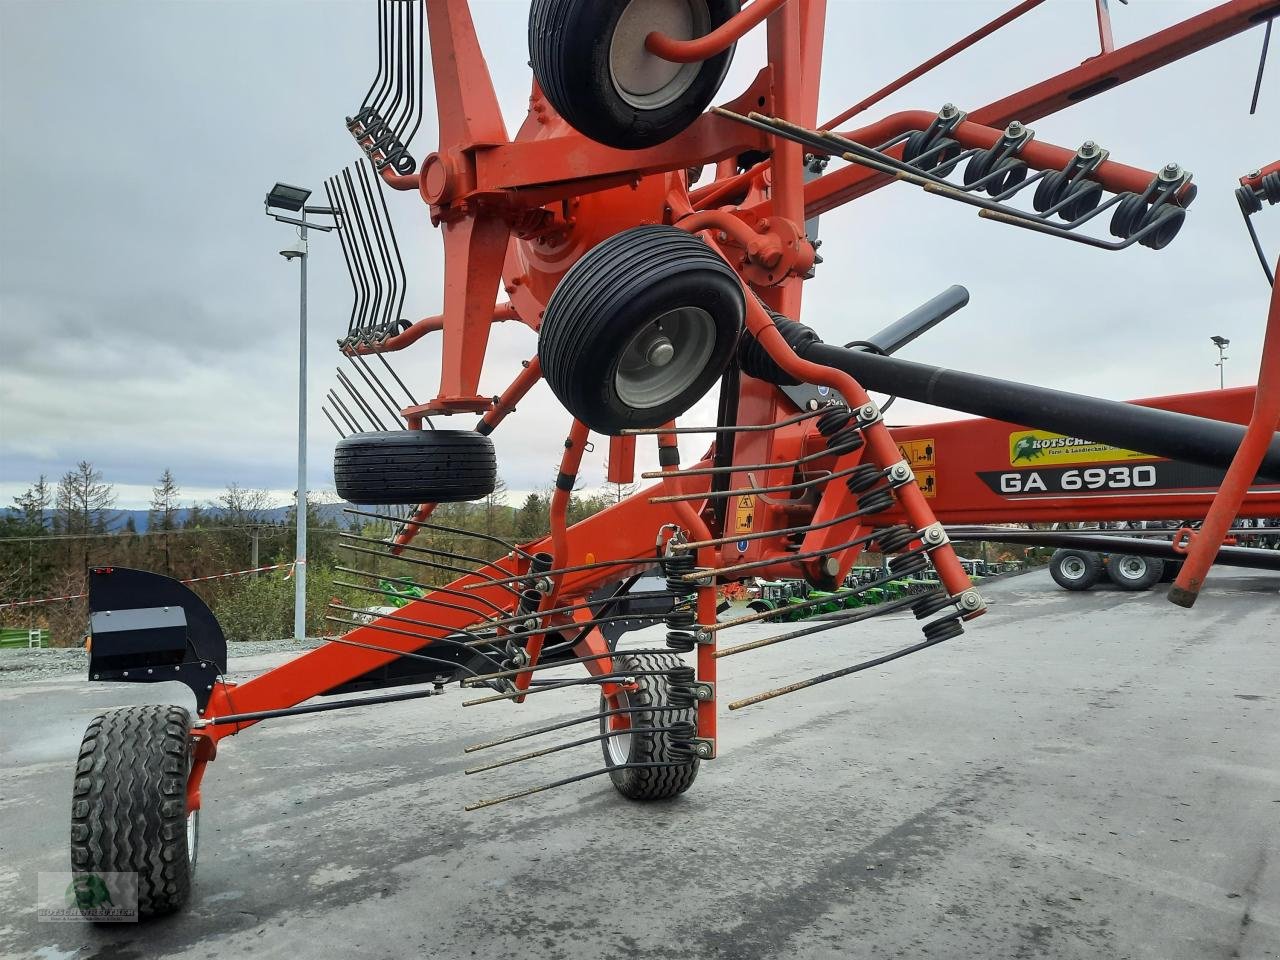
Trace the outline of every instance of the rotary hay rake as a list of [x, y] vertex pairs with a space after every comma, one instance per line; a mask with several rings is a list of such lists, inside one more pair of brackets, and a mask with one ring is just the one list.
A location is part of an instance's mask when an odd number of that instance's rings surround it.
[[[717, 670], [722, 659], [907, 610], [923, 623], [920, 642], [728, 704], [731, 711], [887, 663], [957, 637], [985, 608], [954, 553], [948, 525], [1205, 516], [1204, 531], [1180, 530], [1174, 543], [1141, 540], [1131, 551], [1186, 560], [1170, 598], [1190, 607], [1232, 517], [1280, 514], [1280, 297], [1273, 295], [1259, 387], [1117, 403], [897, 360], [891, 355], [968, 301], [957, 286], [866, 340], [837, 347], [799, 321], [803, 282], [818, 267], [817, 217], [896, 180], [976, 208], [988, 220], [1109, 251], [1164, 247], [1180, 232], [1196, 192], [1190, 173], [1173, 162], [1151, 172], [1120, 163], [1092, 140], [1074, 151], [1038, 139], [1029, 123], [1273, 18], [1275, 0], [1233, 0], [1126, 47], [1113, 46], [1105, 1], [1097, 5], [1102, 52], [1074, 68], [977, 110], [902, 111], [857, 128], [839, 129], [893, 91], [1040, 4], [1026, 1], [831, 121], [817, 124], [825, 0], [553, 0], [533, 0], [528, 28], [534, 87], [522, 127], [509, 138], [464, 0], [382, 0], [376, 80], [347, 125], [366, 158], [326, 184], [357, 298], [340, 349], [349, 366], [324, 408], [340, 435], [334, 466], [339, 493], [394, 529], [386, 540], [350, 533], [344, 545], [354, 559], [392, 557], [453, 578], [445, 587], [398, 580], [400, 608], [367, 622], [339, 603], [329, 617], [349, 632], [240, 686], [225, 680], [226, 642], [208, 609], [188, 590], [155, 574], [112, 568], [91, 570], [92, 680], [183, 680], [196, 695], [197, 720], [181, 707], [125, 707], [93, 720], [82, 747], [73, 790], [72, 865], [78, 871], [137, 871], [144, 917], [177, 909], [190, 891], [202, 778], [222, 739], [271, 718], [438, 695], [449, 680], [486, 691], [464, 707], [591, 689], [600, 707], [467, 748], [481, 752], [560, 732], [569, 740], [476, 765], [469, 774], [505, 768], [573, 748], [602, 749], [603, 759], [579, 773], [474, 802], [471, 810], [601, 775], [626, 797], [651, 801], [681, 794], [717, 751]], [[432, 521], [436, 504], [484, 498], [495, 486], [494, 433], [541, 378], [569, 412], [546, 538], [518, 545]], [[801, 578], [838, 599], [882, 585], [840, 586], [855, 560], [868, 549], [888, 556], [886, 580], [935, 568], [937, 588], [769, 637], [722, 645], [723, 633], [769, 614], [721, 617], [716, 586], [749, 576]], [[446, 268], [442, 315], [410, 323], [400, 316], [406, 278], [382, 188], [419, 194], [443, 237]], [[609, 437], [608, 480], [632, 482], [637, 444], [656, 442], [660, 470], [642, 475], [655, 484], [579, 524], [567, 522], [571, 494], [591, 432]], [[538, 349], [499, 397], [478, 394], [491, 324], [510, 319], [538, 331]], [[443, 369], [437, 395], [420, 404], [386, 358], [438, 331]], [[713, 108], [737, 40], [759, 25], [767, 31], [768, 62], [736, 98]], [[869, 388], [986, 418], [890, 430]], [[430, 46], [440, 143], [418, 166], [410, 146], [422, 117], [423, 39]], [[1280, 200], [1280, 164], [1244, 177], [1238, 195], [1246, 217]], [[497, 561], [413, 543], [423, 529], [502, 548]], [[676, 420], [719, 383], [717, 422], [695, 427]], [[618, 649], [627, 629], [665, 624], [664, 645]], [[1277, 553], [1227, 548], [1226, 561], [1275, 569]], [[376, 570], [350, 567], [351, 588], [383, 594]], [[432, 418], [480, 414], [473, 429], [438, 429]], [[310, 702], [315, 697], [391, 687], [397, 692]], [[633, 590], [645, 573], [661, 578], [661, 589]]]

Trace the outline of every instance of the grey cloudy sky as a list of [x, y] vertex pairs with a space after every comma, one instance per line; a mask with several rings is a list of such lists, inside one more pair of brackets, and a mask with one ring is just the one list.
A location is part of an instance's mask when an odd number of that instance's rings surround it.
[[[290, 230], [263, 217], [260, 198], [275, 179], [316, 186], [359, 155], [342, 122], [357, 106], [375, 70], [375, 6], [370, 2], [69, 2], [0, 0], [0, 497], [5, 504], [42, 472], [55, 478], [80, 458], [91, 460], [118, 488], [121, 506], [143, 506], [161, 469], [172, 467], [188, 500], [212, 497], [229, 482], [288, 493], [294, 486], [297, 267], [276, 256]], [[1231, 193], [1237, 176], [1280, 155], [1280, 62], [1272, 62], [1257, 116], [1246, 115], [1262, 34], [1256, 30], [1034, 125], [1040, 138], [1070, 147], [1094, 138], [1124, 162], [1151, 169], [1175, 159], [1194, 171], [1201, 192], [1181, 236], [1167, 250], [1110, 254], [980, 221], [971, 210], [896, 185], [823, 217], [824, 265], [806, 288], [805, 320], [834, 342], [863, 337], [953, 282], [969, 286], [972, 305], [903, 353], [909, 358], [1121, 399], [1216, 386], [1211, 333], [1231, 337], [1230, 384], [1255, 380], [1267, 294]], [[821, 114], [828, 117], [1012, 4], [1001, 2], [830, 2]], [[902, 108], [976, 107], [1073, 65], [1097, 50], [1091, 0], [1055, 1], [876, 108], [866, 119]], [[336, 240], [322, 236], [312, 241], [311, 486], [331, 487], [332, 430], [317, 409], [332, 376], [351, 298]], [[501, 472], [513, 492], [548, 485], [567, 418], [543, 385], [496, 437]], [[511, 131], [521, 118], [528, 92], [524, 2], [472, 0], [478, 30]], [[406, 314], [411, 320], [440, 310], [440, 241], [415, 195], [388, 194], [410, 277]], [[1137, 1], [1113, 8], [1118, 43], [1126, 43], [1208, 7], [1210, 3]], [[494, 330], [482, 391], [498, 392], [536, 347], [529, 330], [509, 323]], [[438, 340], [428, 337], [399, 361], [420, 398], [436, 392]], [[723, 98], [740, 90], [763, 62], [762, 31], [741, 43]], [[418, 158], [436, 146], [435, 118], [429, 113], [412, 147]], [[903, 403], [894, 412], [903, 423], [943, 418], [946, 413]], [[1273, 254], [1280, 244], [1280, 214], [1256, 218]], [[583, 472], [587, 486], [602, 482], [603, 443]]]

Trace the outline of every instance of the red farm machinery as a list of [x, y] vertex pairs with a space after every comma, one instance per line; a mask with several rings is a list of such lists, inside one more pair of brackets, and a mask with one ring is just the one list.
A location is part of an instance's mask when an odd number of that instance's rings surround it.
[[[348, 632], [242, 684], [226, 680], [226, 641], [206, 606], [187, 589], [155, 574], [105, 567], [91, 570], [92, 680], [186, 682], [197, 707], [121, 707], [91, 722], [75, 771], [71, 862], [76, 871], [138, 871], [142, 916], [179, 908], [190, 890], [203, 776], [223, 740], [268, 719], [435, 695], [447, 681], [484, 692], [470, 703], [511, 702], [586, 687], [599, 693], [599, 709], [478, 748], [566, 730], [570, 741], [493, 763], [494, 768], [575, 746], [598, 752], [579, 774], [472, 803], [473, 809], [600, 776], [632, 800], [668, 799], [691, 787], [702, 763], [716, 759], [718, 715], [853, 674], [956, 638], [986, 609], [952, 547], [965, 536], [1066, 546], [1082, 535], [1030, 525], [1192, 518], [1164, 541], [1090, 534], [1090, 550], [1129, 548], [1182, 562], [1169, 599], [1191, 607], [1235, 517], [1280, 516], [1280, 293], [1272, 296], [1258, 386], [1121, 403], [906, 361], [894, 352], [966, 304], [967, 291], [955, 286], [861, 341], [833, 345], [800, 319], [804, 281], [818, 268], [817, 217], [897, 181], [1009, 227], [1110, 251], [1164, 248], [1183, 230], [1198, 188], [1181, 165], [1128, 166], [1092, 140], [1075, 149], [1047, 142], [1032, 123], [1253, 27], [1269, 30], [1276, 0], [1230, 0], [1128, 46], [1113, 44], [1106, 0], [1096, 2], [1101, 51], [1073, 68], [984, 106], [863, 116], [891, 93], [1044, 2], [1024, 2], [826, 123], [817, 114], [827, 0], [532, 0], [527, 33], [533, 83], [526, 117], [513, 137], [506, 129], [466, 0], [379, 0], [378, 74], [347, 126], [365, 157], [327, 184], [327, 208], [286, 199], [285, 213], [332, 217], [357, 294], [342, 352], [352, 371], [325, 409], [341, 435], [333, 464], [339, 495], [394, 526], [388, 539], [348, 537], [353, 555], [391, 556], [455, 578], [368, 622], [340, 606], [331, 618]], [[497, 435], [540, 379], [564, 407], [563, 419], [518, 427], [552, 437], [559, 455], [547, 538], [507, 544], [492, 562], [414, 544], [439, 504], [482, 499], [495, 488]], [[728, 630], [768, 615], [718, 611], [718, 587], [750, 577], [802, 579], [828, 596], [877, 586], [841, 587], [860, 554], [887, 556], [886, 579], [936, 570], [936, 588], [761, 639], [726, 643]], [[725, 705], [716, 694], [724, 658], [896, 612], [916, 617], [919, 642]], [[406, 276], [386, 206], [399, 192], [418, 197], [444, 240], [443, 312], [412, 323], [400, 316]], [[579, 523], [568, 523], [571, 492], [593, 434], [607, 445], [610, 482], [634, 481], [637, 444], [656, 444], [658, 468], [639, 492]], [[537, 332], [539, 346], [498, 397], [479, 393], [493, 323], [520, 322]], [[387, 358], [416, 344], [442, 353], [439, 392], [418, 403]], [[870, 390], [971, 414], [975, 419], [890, 429]], [[744, 90], [720, 92], [736, 42], [755, 28], [767, 33], [767, 60]], [[1245, 219], [1280, 199], [1280, 163], [1242, 177], [1237, 194]], [[409, 148], [423, 116], [424, 47], [429, 50], [440, 144], [419, 161]], [[1280, 552], [1225, 546], [1221, 561], [1277, 570]], [[641, 648], [617, 647], [624, 629], [664, 624], [666, 640]], [[713, 389], [720, 398], [714, 424], [679, 419]], [[648, 574], [660, 588], [632, 590]]]

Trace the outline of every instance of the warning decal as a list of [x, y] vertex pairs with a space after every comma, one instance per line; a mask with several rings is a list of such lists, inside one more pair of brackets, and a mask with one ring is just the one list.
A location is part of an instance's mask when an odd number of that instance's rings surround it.
[[755, 509], [755, 495], [741, 495], [736, 500], [736, 508], [734, 526], [734, 532], [739, 534], [752, 532], [753, 528]]
[[934, 469], [917, 469], [915, 472], [917, 485], [918, 485], [926, 498], [932, 498], [936, 496], [937, 488], [936, 474]]
[[898, 441], [898, 449], [903, 459], [918, 473], [920, 467], [930, 468], [935, 466], [935, 441], [931, 438]]

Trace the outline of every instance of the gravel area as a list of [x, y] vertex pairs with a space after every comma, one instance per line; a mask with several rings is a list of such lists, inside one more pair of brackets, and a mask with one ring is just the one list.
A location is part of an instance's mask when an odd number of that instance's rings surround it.
[[[20, 683], [86, 673], [88, 654], [81, 648], [20, 649], [0, 649], [0, 684]], [[324, 641], [315, 638], [299, 641], [290, 638], [277, 641], [248, 641], [229, 644], [229, 666], [234, 666], [236, 659], [271, 654], [289, 653], [318, 646]]]

